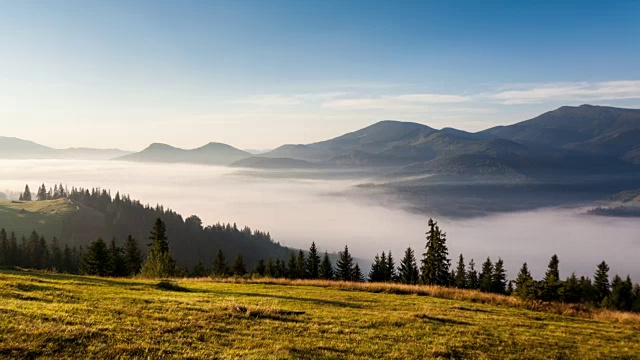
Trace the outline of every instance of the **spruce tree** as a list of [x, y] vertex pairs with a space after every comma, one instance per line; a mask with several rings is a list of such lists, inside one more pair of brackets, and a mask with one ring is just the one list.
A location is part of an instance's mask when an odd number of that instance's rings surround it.
[[[54, 236], [50, 245], [51, 255], [50, 265], [51, 269], [57, 272], [62, 272], [63, 264], [63, 254], [60, 248], [59, 244], [58, 239]], [[1, 239], [1, 233], [0, 236]]]
[[302, 279], [308, 278], [307, 277], [306, 259], [303, 251], [299, 249], [298, 255], [296, 261], [296, 266], [297, 278]]
[[308, 255], [306, 267], [308, 271], [308, 277], [311, 279], [315, 279], [319, 278], [319, 271], [321, 260], [317, 250], [315, 242], [312, 242], [311, 246], [309, 249], [309, 255]]
[[8, 262], [9, 254], [9, 242], [6, 230], [3, 227], [0, 231], [0, 267], [7, 266], [9, 261]]
[[40, 201], [47, 200], [48, 196], [47, 194], [47, 190], [44, 184], [42, 184], [42, 185], [38, 190], [37, 196], [37, 200]]
[[448, 251], [446, 244], [446, 234], [440, 230], [437, 224], [433, 219], [429, 219], [428, 225], [430, 230], [427, 233], [426, 251], [423, 255], [421, 273], [421, 280], [423, 284], [430, 285], [448, 285], [450, 282], [450, 275], [449, 271], [450, 261], [447, 257]]
[[150, 233], [150, 248], [147, 255], [147, 260], [142, 264], [141, 273], [144, 277], [158, 278], [169, 277], [175, 275], [175, 263], [170, 254], [169, 251], [168, 239], [166, 235], [166, 228], [164, 222], [158, 217]]
[[515, 281], [515, 287], [514, 294], [519, 297], [523, 299], [535, 299], [537, 296], [535, 289], [535, 282], [529, 270], [526, 261], [522, 266]]
[[611, 291], [609, 295], [605, 300], [605, 306], [609, 308], [624, 311], [631, 311], [634, 305], [633, 290], [633, 285], [629, 276], [624, 281], [620, 276], [616, 275], [612, 278], [611, 287]]
[[254, 271], [254, 273], [260, 276], [265, 276], [266, 268], [266, 266], [263, 258], [260, 258], [256, 267]]
[[23, 194], [22, 195], [22, 201], [32, 201], [32, 195], [31, 193], [28, 185], [25, 185], [25, 189]]
[[345, 244], [345, 251], [339, 252], [339, 256], [338, 260], [336, 264], [336, 279], [344, 281], [348, 281], [352, 280], [353, 275], [354, 271], [354, 266], [353, 259], [349, 252], [348, 248]]
[[275, 277], [276, 269], [275, 265], [272, 258], [270, 257], [265, 267], [264, 276], [269, 277]]
[[128, 275], [128, 270], [126, 261], [124, 251], [121, 247], [117, 245], [115, 239], [112, 239], [109, 249], [109, 276], [120, 277]]
[[559, 276], [559, 261], [558, 256], [554, 254], [551, 258], [549, 262], [547, 272], [546, 270], [545, 276], [542, 282], [542, 296], [543, 300], [548, 301], [556, 301], [560, 299], [560, 292], [562, 284], [561, 284]]
[[105, 242], [100, 238], [98, 238], [89, 245], [86, 255], [84, 255], [82, 263], [82, 273], [89, 275], [100, 276], [107, 276], [109, 273], [109, 260], [110, 262], [109, 250]]
[[140, 272], [143, 261], [143, 257], [140, 248], [139, 248], [136, 240], [130, 235], [126, 239], [124, 250], [124, 254], [127, 270], [127, 274], [130, 276], [135, 276]]
[[292, 250], [289, 257], [287, 268], [287, 278], [291, 279], [295, 279], [299, 278], [297, 264], [297, 259], [294, 251]]
[[191, 277], [195, 277], [198, 278], [207, 276], [208, 272], [205, 265], [199, 260], [197, 264], [195, 265], [190, 273]]
[[486, 292], [492, 292], [493, 288], [493, 264], [489, 256], [486, 261], [483, 263], [479, 281], [479, 287], [481, 291]]
[[225, 277], [229, 275], [229, 267], [227, 262], [226, 257], [222, 249], [219, 249], [213, 263], [212, 268], [213, 275], [217, 277]]
[[410, 284], [414, 285], [418, 282], [419, 276], [419, 272], [417, 266], [414, 251], [409, 247], [405, 250], [405, 254], [400, 264], [398, 274], [399, 282], [406, 284]]
[[387, 257], [386, 265], [387, 267], [385, 273], [385, 281], [388, 282], [393, 282], [397, 281], [397, 274], [395, 268], [395, 264], [392, 253], [390, 250]]
[[356, 263], [353, 269], [352, 278], [351, 276], [351, 281], [358, 282], [364, 282], [364, 276], [360, 268], [358, 263]]
[[459, 259], [455, 273], [454, 284], [456, 287], [461, 288], [466, 288], [467, 284], [467, 275], [466, 273], [464, 259], [463, 254], [459, 254]]
[[593, 285], [595, 292], [595, 299], [597, 304], [601, 304], [606, 298], [610, 293], [610, 286], [608, 276], [609, 267], [604, 260], [597, 267], [594, 277]]
[[243, 276], [247, 273], [246, 264], [245, 266], [244, 260], [241, 254], [237, 254], [236, 258], [232, 267], [233, 275], [242, 277]]
[[374, 258], [372, 266], [368, 275], [368, 278], [369, 282], [378, 282], [382, 281], [381, 266], [380, 257], [377, 253]]
[[561, 301], [567, 303], [578, 303], [582, 301], [580, 294], [580, 286], [579, 281], [574, 272], [566, 280], [564, 283], [563, 290], [561, 296]]
[[473, 258], [469, 262], [468, 267], [466, 285], [467, 288], [472, 289], [478, 289], [479, 287], [479, 280], [477, 271], [475, 269], [475, 263]]
[[330, 280], [334, 279], [334, 271], [333, 266], [327, 252], [325, 250], [319, 270], [319, 275], [321, 279]]
[[493, 283], [492, 288], [492, 292], [500, 294], [506, 294], [507, 290], [507, 286], [506, 271], [504, 268], [504, 262], [500, 257], [494, 265], [492, 277], [492, 281]]

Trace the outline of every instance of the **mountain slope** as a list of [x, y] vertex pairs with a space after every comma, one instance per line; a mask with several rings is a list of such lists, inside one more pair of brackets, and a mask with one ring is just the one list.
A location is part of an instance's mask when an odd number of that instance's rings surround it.
[[0, 158], [7, 159], [69, 159], [92, 160], [103, 160], [110, 159], [128, 154], [129, 152], [117, 149], [72, 148], [64, 149], [56, 149], [41, 145], [31, 141], [10, 137], [0, 137]]
[[187, 163], [203, 164], [212, 165], [229, 165], [241, 159], [251, 157], [250, 153], [235, 148], [226, 144], [212, 142], [199, 148], [188, 150], [178, 148], [165, 144], [155, 143], [140, 152], [124, 156], [117, 159], [123, 161], [146, 162]]

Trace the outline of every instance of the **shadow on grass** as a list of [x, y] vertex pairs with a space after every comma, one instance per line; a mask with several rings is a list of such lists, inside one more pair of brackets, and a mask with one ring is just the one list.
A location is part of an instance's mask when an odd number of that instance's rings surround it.
[[421, 319], [429, 320], [429, 321], [443, 324], [460, 325], [471, 325], [470, 323], [462, 321], [451, 319], [432, 316], [431, 316], [427, 314], [422, 313], [414, 315], [416, 318]]
[[181, 286], [171, 281], [167, 280], [162, 280], [154, 286], [156, 287], [154, 288], [161, 290], [167, 291], [184, 292], [190, 292], [191, 290], [187, 288]]
[[122, 278], [118, 279], [106, 278], [90, 277], [82, 275], [75, 275], [56, 273], [49, 273], [31, 270], [14, 268], [16, 269], [5, 271], [5, 273], [9, 274], [34, 278], [39, 280], [39, 282], [52, 283], [56, 283], [60, 281], [74, 281], [76, 285], [105, 285], [126, 287], [131, 286], [147, 286], [150, 284], [137, 281], [130, 278]]
[[312, 298], [296, 297], [283, 295], [265, 294], [259, 293], [237, 292], [210, 290], [197, 289], [192, 291], [196, 292], [211, 293], [219, 295], [234, 296], [244, 296], [248, 297], [269, 298], [284, 300], [307, 302], [313, 303], [319, 305], [325, 305], [341, 307], [346, 308], [351, 308], [358, 309], [363, 308], [361, 305], [342, 301]]

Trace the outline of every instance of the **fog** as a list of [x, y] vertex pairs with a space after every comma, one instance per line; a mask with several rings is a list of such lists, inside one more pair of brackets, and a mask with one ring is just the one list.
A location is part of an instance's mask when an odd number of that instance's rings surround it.
[[[0, 160], [0, 190], [21, 191], [27, 182], [34, 192], [42, 182], [48, 185], [62, 183], [72, 187], [99, 187], [128, 194], [144, 203], [161, 204], [176, 211], [186, 217], [195, 213], [207, 224], [229, 222], [270, 232], [275, 240], [286, 246], [306, 248], [314, 240], [321, 250], [340, 251], [347, 243], [354, 256], [368, 261], [378, 252], [392, 250], [397, 264], [407, 246], [414, 248], [418, 257], [423, 250], [426, 224], [430, 214], [418, 214], [405, 211], [403, 203], [383, 195], [368, 198], [352, 195], [351, 186], [371, 179], [351, 179], [327, 180], [248, 175], [236, 169], [220, 167], [172, 164], [144, 164], [109, 161], [24, 160]], [[477, 270], [487, 256], [504, 258], [510, 278], [514, 278], [522, 262], [526, 261], [535, 276], [542, 277], [551, 254], [558, 254], [562, 278], [575, 271], [579, 275], [592, 275], [597, 263], [605, 259], [611, 267], [611, 273], [630, 274], [636, 281], [640, 281], [640, 220], [629, 218], [607, 218], [582, 215], [580, 209], [549, 209], [470, 219], [436, 219], [447, 234], [450, 253], [454, 266], [461, 251], [467, 260], [474, 257]], [[0, 224], [10, 229], [11, 224]]]

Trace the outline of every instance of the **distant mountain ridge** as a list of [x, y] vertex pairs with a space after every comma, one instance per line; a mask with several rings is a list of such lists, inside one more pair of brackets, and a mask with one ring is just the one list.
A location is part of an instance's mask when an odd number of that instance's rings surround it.
[[226, 144], [212, 142], [198, 148], [192, 149], [183, 149], [174, 147], [166, 144], [156, 143], [152, 144], [142, 151], [117, 158], [117, 160], [139, 162], [155, 162], [178, 163], [189, 163], [213, 165], [229, 165], [239, 160], [253, 156], [249, 153], [238, 149]]
[[0, 137], [0, 158], [5, 159], [66, 159], [89, 160], [106, 160], [111, 159], [125, 155], [130, 154], [130, 152], [117, 149], [70, 148], [64, 149], [57, 149], [38, 144], [34, 142], [13, 137]]

